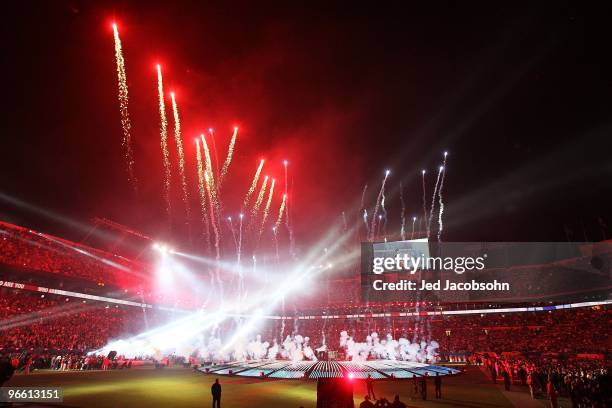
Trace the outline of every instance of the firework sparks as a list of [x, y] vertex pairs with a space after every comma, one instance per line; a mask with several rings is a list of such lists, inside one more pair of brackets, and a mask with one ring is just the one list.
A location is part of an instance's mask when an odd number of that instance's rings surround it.
[[210, 240], [210, 227], [208, 219], [206, 199], [205, 175], [200, 146], [200, 142], [198, 138], [196, 138], [197, 171], [198, 177], [199, 195], [203, 227], [204, 239], [206, 243], [208, 248], [210, 248], [211, 241]]
[[247, 193], [243, 202], [243, 209], [246, 209], [249, 201], [251, 197], [255, 190], [257, 184], [264, 164], [264, 160], [262, 158], [254, 176], [250, 187]]
[[[285, 223], [286, 227], [289, 233], [289, 243], [290, 241], [289, 250], [290, 254], [295, 257], [295, 242], [294, 233], [292, 225], [290, 221], [290, 205], [288, 200], [286, 204], [286, 209], [285, 214], [286, 212]], [[284, 167], [285, 181], [285, 194], [288, 194], [288, 169], [287, 171], [288, 161], [284, 159], [283, 163]], [[292, 180], [292, 186], [293, 184], [293, 178]]]
[[444, 205], [443, 201], [442, 194], [446, 170], [446, 163], [448, 152], [444, 152], [444, 156], [442, 168], [442, 173], [439, 190], [438, 194], [439, 200], [439, 210], [438, 223], [439, 225], [437, 238], [440, 243], [443, 229], [443, 219]]
[[383, 197], [381, 201], [381, 205], [382, 213], [379, 217], [381, 224], [382, 222], [381, 232], [386, 243], [387, 228], [386, 230], [386, 228], [388, 219], [387, 217], [387, 213], [384, 207], [385, 199], [384, 194]]
[[415, 225], [417, 217], [413, 215], [412, 222], [413, 220], [412, 225], [411, 240], [414, 239], [415, 229]]
[[231, 216], [228, 216], [227, 219], [228, 226], [233, 238], [236, 248], [236, 250], [238, 246], [235, 230]]
[[275, 226], [276, 231], [278, 231], [279, 226], [282, 221], [283, 213], [285, 209], [287, 198], [287, 194], [284, 194], [280, 205], [279, 210], [278, 216], [276, 221]]
[[[406, 239], [405, 234], [405, 204], [403, 194], [403, 186], [401, 181], [400, 180], [399, 187], [400, 191], [399, 191], [401, 206], [401, 223], [400, 232], [401, 240], [405, 240]], [[414, 227], [414, 222], [413, 225]]]
[[244, 214], [240, 213], [239, 216], [239, 226], [238, 243], [237, 258], [237, 262], [241, 272], [240, 262], [242, 246], [242, 240], [243, 222]]
[[182, 189], [182, 198], [184, 203], [188, 221], [190, 217], [190, 212], [189, 197], [186, 179], [185, 168], [185, 161], [181, 133], [181, 127], [179, 113], [174, 93], [172, 91], [171, 98], [174, 121], [174, 130], [175, 142], [177, 147], [179, 171]]
[[272, 179], [272, 181], [268, 195], [268, 198], [263, 212], [262, 223], [261, 221], [260, 231], [259, 235], [261, 236], [262, 233], [266, 222], [269, 215], [269, 211], [271, 206], [272, 199], [275, 185], [275, 179]]
[[246, 294], [244, 286], [244, 277], [241, 263], [242, 241], [243, 220], [244, 216], [241, 212], [239, 215], [239, 230], [237, 244], [237, 255], [238, 277], [238, 299], [240, 303], [241, 303]]
[[[210, 223], [212, 227], [215, 239], [214, 243], [216, 255], [216, 259], [217, 263], [215, 270], [216, 281], [218, 284], [220, 290], [222, 294], [222, 282], [220, 276], [220, 272], [218, 263], [220, 260], [220, 230], [217, 224], [215, 216], [215, 205], [213, 199], [214, 187], [211, 181], [210, 176], [212, 173], [212, 169], [208, 167], [208, 159], [207, 161], [207, 165], [204, 172], [204, 179], [206, 187], [207, 194], [209, 207]], [[202, 135], [202, 140], [206, 150], [205, 140]]]
[[272, 228], [273, 233], [273, 237], [275, 249], [275, 257], [277, 264], [280, 262], [279, 247], [277, 233], [277, 228], [278, 227], [274, 226]]
[[218, 254], [219, 252], [219, 244], [221, 231], [217, 224], [218, 224], [219, 208], [216, 196], [216, 191], [210, 154], [206, 140], [202, 133], [200, 137], [204, 152], [204, 160], [205, 166], [204, 175], [207, 194], [209, 202], [209, 212], [215, 238], [215, 247]]
[[382, 218], [383, 218], [381, 214], [379, 214], [378, 217], [378, 222], [376, 225], [376, 231], [374, 237], [380, 237], [381, 233]]
[[159, 107], [160, 117], [160, 130], [161, 146], [163, 158], [164, 172], [164, 198], [166, 205], [166, 210], [169, 217], [171, 213], [170, 184], [171, 180], [171, 169], [167, 139], [167, 122], [164, 97], [162, 73], [159, 63], [157, 66], [158, 90]]
[[[370, 228], [370, 232], [373, 234], [377, 230], [376, 225], [376, 221], [379, 209], [384, 196], [384, 192], [386, 181], [390, 172], [389, 170], [386, 170], [385, 174], [376, 202], [372, 217], [372, 220]], [[379, 221], [382, 219], [382, 216], [378, 217]], [[375, 238], [372, 235], [370, 238], [371, 239]]]
[[216, 143], [214, 134], [214, 130], [211, 128], [209, 128], [209, 133], [211, 138], [212, 148], [212, 152], [213, 150], [215, 164], [216, 174], [220, 174], [219, 171], [219, 162], [217, 152]]
[[229, 144], [227, 156], [222, 168], [219, 178], [218, 184], [219, 188], [223, 180], [226, 176], [233, 157], [234, 148], [236, 141], [238, 133], [238, 127], [234, 127], [234, 132], [231, 139]]
[[362, 218], [365, 228], [366, 235], [365, 233], [365, 236], [367, 240], [369, 236], [369, 229], [367, 217], [367, 210], [365, 206], [365, 199], [366, 193], [368, 186], [369, 185], [365, 184], [362, 192], [360, 206], [360, 210], [362, 213]]
[[212, 162], [208, 145], [204, 136], [204, 133], [200, 135], [203, 147], [204, 152], [205, 164], [205, 172], [210, 188], [211, 200], [218, 215], [219, 212], [219, 204], [217, 196], [217, 190], [213, 173]]
[[[426, 199], [426, 183], [425, 178], [426, 170], [422, 169], [422, 201], [423, 213], [423, 217], [420, 221], [420, 227], [422, 222], [427, 220], [427, 211], [426, 206], [427, 208]], [[419, 231], [422, 231], [421, 227]]]
[[288, 192], [288, 169], [287, 171], [288, 161], [286, 160], [283, 161], [284, 171], [284, 194], [287, 194]]
[[[284, 169], [284, 194], [287, 195], [288, 193], [288, 161], [284, 159], [283, 163]], [[286, 217], [286, 226], [288, 230], [290, 230], [289, 209], [287, 206]]]
[[268, 180], [268, 176], [265, 176], [263, 182], [261, 186], [255, 203], [252, 209], [252, 222], [257, 218], [257, 214], [261, 205], [263, 201], [267, 185]]
[[114, 42], [118, 81], [118, 97], [120, 108], [121, 122], [123, 133], [123, 138], [122, 143], [125, 150], [125, 155], [127, 164], [128, 180], [136, 191], [137, 189], [137, 180], [134, 171], [134, 161], [131, 136], [131, 122], [128, 107], [128, 90], [124, 56], [123, 55], [121, 42], [116, 24], [113, 24]]
[[[388, 219], [387, 214], [386, 205], [385, 207], [386, 200], [386, 196], [385, 194], [386, 192], [383, 185], [381, 201], [381, 211], [383, 223], [382, 226], [382, 230], [381, 230], [384, 237], [385, 242], [386, 242], [386, 238], [387, 230], [386, 228]], [[391, 172], [387, 169], [386, 174], [389, 175], [387, 174]]]
[[365, 208], [365, 197], [368, 186], [369, 185], [365, 184], [362, 193], [361, 200], [361, 204], [360, 208]]
[[431, 205], [429, 218], [427, 224], [427, 237], [429, 240], [430, 236], [431, 230], [431, 225], [433, 217], [435, 206], [435, 197], [436, 197], [439, 184], [441, 175], [443, 168], [444, 167], [440, 166], [438, 174], [436, 181], [432, 198], [432, 205]]

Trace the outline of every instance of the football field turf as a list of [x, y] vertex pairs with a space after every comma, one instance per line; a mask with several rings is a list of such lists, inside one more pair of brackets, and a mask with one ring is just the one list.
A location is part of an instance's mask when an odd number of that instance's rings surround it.
[[[140, 368], [127, 370], [62, 372], [43, 370], [27, 376], [20, 374], [14, 376], [5, 386], [39, 387], [48, 386], [62, 387], [64, 391], [63, 406], [80, 407], [177, 407], [212, 406], [210, 387], [215, 378], [219, 378], [223, 388], [221, 403], [224, 408], [243, 407], [255, 408], [274, 407], [316, 408], [316, 382], [299, 380], [261, 380], [256, 378], [228, 377], [203, 374], [194, 370], [176, 367], [158, 370], [151, 368]], [[396, 393], [408, 407], [485, 407], [489, 408], [518, 406], [511, 393], [524, 400], [527, 395], [525, 389], [516, 386], [510, 394], [502, 391], [501, 386], [492, 384], [478, 368], [470, 367], [465, 374], [443, 378], [442, 400], [434, 400], [434, 390], [432, 378], [428, 380], [428, 400], [424, 401], [418, 396], [413, 394], [412, 380], [391, 380], [374, 382], [377, 397], [384, 396], [391, 401]], [[358, 407], [365, 393], [364, 381], [353, 380], [355, 406]], [[532, 401], [539, 406], [543, 401]]]

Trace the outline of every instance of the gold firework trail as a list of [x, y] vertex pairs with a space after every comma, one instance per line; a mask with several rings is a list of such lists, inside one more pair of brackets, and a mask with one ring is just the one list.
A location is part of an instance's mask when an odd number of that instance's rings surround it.
[[174, 121], [174, 132], [175, 140], [177, 148], [178, 155], [179, 171], [183, 193], [182, 196], [185, 207], [188, 221], [190, 217], [190, 212], [189, 199], [186, 179], [185, 168], [185, 162], [182, 142], [181, 135], [181, 128], [178, 108], [175, 97], [174, 93], [171, 93], [171, 99], [173, 111]]
[[260, 236], [262, 235], [265, 224], [269, 215], [269, 211], [271, 206], [272, 199], [275, 185], [275, 179], [272, 179], [272, 181], [268, 195], [268, 197], [265, 208], [264, 209], [262, 220], [260, 228], [259, 235]]
[[135, 191], [137, 189], [137, 180], [134, 171], [134, 161], [131, 137], [131, 122], [128, 109], [128, 90], [125, 66], [125, 62], [122, 51], [122, 46], [116, 24], [113, 24], [114, 42], [118, 81], [118, 96], [123, 134], [122, 144], [125, 150], [125, 155], [127, 164], [128, 180], [132, 185]]
[[219, 187], [220, 187], [223, 180], [226, 176], [233, 156], [234, 148], [236, 142], [238, 131], [238, 127], [235, 127], [228, 149], [228, 153], [225, 161], [222, 168], [218, 183]]
[[263, 201], [267, 184], [268, 178], [268, 176], [265, 176], [257, 197], [256, 201], [252, 209], [252, 215], [251, 220], [252, 222], [256, 220], [257, 214], [260, 207]]
[[254, 192], [264, 164], [264, 160], [262, 159], [257, 169], [253, 179], [250, 187], [245, 197], [243, 204], [243, 209], [247, 210], [246, 209], [250, 198]]
[[168, 148], [167, 139], [167, 120], [166, 116], [162, 74], [160, 64], [157, 65], [158, 89], [158, 93], [160, 117], [160, 129], [161, 147], [163, 156], [164, 174], [164, 197], [166, 205], [166, 210], [169, 217], [171, 213], [170, 189], [171, 175], [171, 168]]
[[[376, 221], [379, 209], [382, 201], [384, 203], [384, 198], [385, 185], [390, 171], [386, 171], [385, 176], [382, 182], [381, 188], [378, 195], [373, 212], [370, 230], [371, 235], [369, 239], [372, 240], [376, 237], [374, 235], [377, 230], [376, 227]], [[383, 208], [385, 207], [383, 203]]]
[[215, 210], [219, 210], [219, 204], [217, 198], [217, 189], [215, 183], [214, 175], [213, 173], [212, 162], [208, 145], [204, 136], [204, 134], [201, 134], [201, 139], [204, 150], [205, 165], [205, 173], [207, 177], [208, 183], [210, 184], [211, 192], [211, 198], [214, 205]]
[[432, 199], [432, 204], [430, 210], [429, 218], [427, 224], [427, 236], [428, 240], [430, 238], [431, 228], [432, 219], [434, 214], [435, 206], [435, 197], [436, 197], [439, 184], [440, 178], [443, 168], [444, 167], [440, 166], [438, 174], [434, 188], [434, 191]]
[[439, 242], [441, 242], [441, 237], [443, 229], [443, 222], [444, 204], [442, 196], [443, 187], [445, 178], [446, 168], [447, 152], [444, 152], [444, 160], [442, 166], [442, 174], [439, 188], [438, 192], [439, 202], [439, 216], [438, 220], [439, 228], [437, 237]]
[[285, 209], [287, 194], [284, 194], [283, 197], [281, 204], [279, 208], [279, 212], [275, 226], [276, 231], [278, 231], [279, 226], [282, 221], [283, 213]]
[[201, 211], [204, 233], [204, 238], [208, 248], [210, 247], [210, 231], [209, 226], [208, 215], [206, 205], [206, 197], [205, 176], [199, 139], [196, 138], [197, 158], [197, 170], [199, 191], [199, 195]]
[[200, 135], [204, 151], [205, 165], [205, 171], [204, 171], [206, 186], [209, 199], [209, 209], [213, 230], [215, 237], [215, 247], [217, 252], [217, 256], [219, 256], [219, 243], [221, 239], [220, 218], [220, 214], [221, 212], [217, 195], [217, 190], [215, 184], [211, 158], [209, 148], [203, 133]]
[[[208, 199], [210, 219], [212, 226], [214, 234], [215, 239], [216, 261], [218, 262], [220, 259], [220, 232], [216, 221], [215, 214], [215, 208], [213, 200], [213, 192], [214, 190], [208, 173], [212, 174], [212, 169], [206, 168], [204, 172], [204, 176], [206, 188]], [[218, 264], [216, 265], [215, 272], [217, 283], [221, 283], [219, 272]]]

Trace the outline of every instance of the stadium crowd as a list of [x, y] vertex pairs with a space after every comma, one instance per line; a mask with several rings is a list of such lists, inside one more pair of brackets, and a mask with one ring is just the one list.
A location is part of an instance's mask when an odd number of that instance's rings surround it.
[[527, 385], [533, 399], [540, 396], [549, 399], [552, 407], [558, 406], [558, 398], [562, 396], [570, 399], [573, 407], [606, 407], [612, 405], [612, 374], [609, 366], [604, 361], [596, 359], [558, 358], [551, 356], [544, 356], [529, 358], [518, 356], [504, 356], [486, 354], [475, 357], [479, 364], [483, 362], [494, 383], [503, 378], [505, 389], [509, 391], [513, 384]]
[[146, 276], [143, 271], [144, 266], [114, 255], [92, 248], [82, 246], [6, 223], [0, 221], [0, 264], [6, 265], [23, 269], [43, 272], [58, 275], [62, 277], [85, 279], [97, 284], [110, 285], [117, 287], [136, 287], [142, 284], [142, 277]]
[[140, 309], [107, 305], [99, 302], [87, 302], [58, 296], [44, 295], [30, 295], [22, 292], [8, 293], [4, 291], [0, 297], [0, 318], [2, 322], [0, 329], [0, 347], [4, 350], [18, 351], [33, 350], [61, 350], [82, 352], [102, 347], [109, 339], [125, 334], [136, 333], [144, 327], [143, 313]]
[[[323, 338], [330, 347], [336, 344], [342, 331], [346, 331], [355, 341], [364, 342], [369, 334], [376, 333], [381, 337], [390, 334], [395, 338], [403, 337], [410, 340], [417, 339], [434, 339], [440, 344], [440, 353], [444, 355], [460, 353], [467, 354], [486, 351], [500, 353], [504, 352], [541, 353], [551, 352], [572, 354], [587, 353], [610, 353], [612, 339], [608, 331], [599, 329], [612, 325], [612, 311], [606, 308], [595, 307], [593, 308], [567, 309], [550, 311], [488, 314], [443, 315], [417, 319], [413, 317], [361, 317], [317, 319], [295, 319], [284, 323], [276, 321], [266, 327], [266, 331], [262, 334], [264, 338], [280, 338], [281, 330], [284, 326], [283, 335], [297, 333], [309, 336], [311, 344], [322, 344]], [[598, 332], [597, 337], [584, 334]]]
[[[611, 389], [609, 370], [612, 341], [609, 330], [601, 330], [612, 326], [612, 310], [606, 307], [592, 307], [532, 312], [413, 316], [400, 317], [397, 312], [423, 310], [443, 310], [439, 306], [426, 302], [420, 304], [392, 302], [363, 305], [353, 301], [358, 297], [358, 286], [338, 296], [327, 292], [328, 303], [292, 305], [286, 309], [295, 311], [288, 320], [268, 320], [260, 330], [261, 338], [271, 343], [275, 338], [280, 344], [286, 335], [297, 334], [308, 336], [312, 348], [325, 344], [330, 351], [338, 351], [338, 357], [344, 357], [339, 346], [340, 333], [346, 331], [356, 342], [363, 342], [374, 332], [383, 340], [388, 335], [395, 339], [402, 337], [412, 341], [435, 340], [441, 345], [438, 350], [440, 361], [461, 361], [468, 360], [486, 367], [493, 380], [502, 379], [506, 385], [527, 384], [533, 396], [544, 395], [552, 401], [559, 395], [568, 397], [576, 407], [612, 406], [605, 391]], [[16, 289], [0, 288], [0, 359], [8, 359], [13, 366], [27, 374], [34, 369], [76, 370], [129, 368], [131, 361], [90, 353], [107, 344], [109, 340], [140, 332], [149, 326], [155, 326], [172, 316], [149, 309], [111, 304], [56, 295], [35, 293]], [[91, 282], [132, 288], [142, 283], [137, 274], [125, 273], [136, 265], [127, 260], [89, 248], [85, 248], [2, 222], [0, 226], [0, 265], [17, 268], [27, 277], [29, 271], [44, 272], [56, 277], [84, 279]], [[232, 332], [240, 322], [229, 318], [219, 329], [219, 335]], [[476, 305], [472, 307], [494, 309], [495, 305]]]
[[[418, 320], [412, 317], [385, 317], [314, 319], [298, 319], [282, 322], [275, 320], [270, 321], [262, 329], [262, 338], [272, 340], [294, 333], [310, 336], [310, 344], [317, 346], [324, 342], [333, 350], [338, 343], [341, 331], [345, 331], [357, 341], [365, 341], [367, 336], [375, 332], [382, 338], [389, 334], [394, 338], [421, 339], [435, 339], [439, 344], [442, 357], [452, 353], [468, 354], [481, 352], [562, 353], [571, 355], [580, 353], [603, 354], [609, 353], [612, 339], [607, 331], [598, 329], [612, 324], [612, 311], [606, 308], [595, 307], [570, 310], [501, 314], [438, 316]], [[161, 312], [126, 306], [110, 305], [94, 301], [88, 302], [62, 296], [31, 294], [26, 291], [3, 289], [0, 293], [0, 347], [4, 350], [20, 351], [36, 349], [51, 350], [89, 351], [102, 347], [109, 339], [140, 332], [147, 324], [153, 324], [163, 318]], [[230, 321], [225, 329], [229, 331], [236, 322]], [[584, 333], [598, 333], [597, 338]]]
[[[482, 365], [495, 381], [503, 379], [505, 384], [526, 384], [534, 397], [542, 396], [552, 401], [559, 397], [569, 398], [575, 407], [609, 407], [610, 373], [610, 335], [601, 327], [609, 327], [612, 320], [612, 312], [606, 308], [594, 307], [574, 310], [504, 314], [441, 316], [431, 319], [397, 318], [310, 319], [285, 322], [284, 334], [298, 333], [310, 336], [312, 345], [320, 345], [324, 337], [329, 350], [336, 349], [341, 331], [346, 330], [358, 341], [364, 341], [367, 335], [377, 331], [383, 339], [390, 332], [396, 339], [401, 336], [412, 339], [416, 332], [419, 339], [428, 337], [439, 341], [441, 360], [448, 360], [451, 355], [460, 354], [476, 365]], [[105, 355], [97, 355], [88, 353], [103, 346], [111, 339], [141, 331], [147, 324], [156, 325], [169, 316], [150, 313], [145, 321], [142, 308], [110, 306], [100, 302], [87, 303], [62, 296], [32, 294], [25, 291], [0, 289], [0, 359], [9, 359], [18, 372], [28, 373], [35, 369], [74, 370], [101, 370], [130, 368], [133, 362], [122, 358], [110, 359]], [[261, 333], [264, 339], [279, 338], [282, 323], [271, 319]], [[230, 323], [220, 331], [233, 329]], [[597, 339], [586, 333], [598, 333]]]

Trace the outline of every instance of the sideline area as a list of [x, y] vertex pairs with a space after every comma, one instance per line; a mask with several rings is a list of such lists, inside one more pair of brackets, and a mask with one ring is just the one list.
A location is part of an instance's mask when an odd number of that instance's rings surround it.
[[[127, 370], [62, 372], [46, 370], [38, 371], [28, 376], [20, 374], [13, 377], [5, 386], [58, 386], [64, 389], [64, 405], [74, 407], [149, 407], [164, 406], [181, 407], [206, 406], [211, 402], [210, 387], [215, 378], [219, 378], [223, 388], [222, 403], [225, 408], [254, 407], [295, 407], [314, 408], [316, 404], [316, 382], [295, 380], [263, 380], [250, 378], [207, 375], [190, 369], [175, 367], [158, 370], [147, 367]], [[467, 372], [457, 376], [444, 378], [442, 387], [443, 399], [435, 401], [433, 381], [428, 382], [428, 401], [422, 401], [419, 396], [413, 394], [411, 380], [374, 382], [374, 388], [377, 395], [392, 400], [395, 394], [399, 394], [402, 401], [409, 407], [431, 407], [438, 408], [461, 407], [486, 407], [490, 408], [519, 406], [514, 398], [508, 399], [501, 388], [491, 383], [477, 367], [468, 367]], [[366, 393], [365, 382], [354, 380], [354, 400], [357, 408]]]

